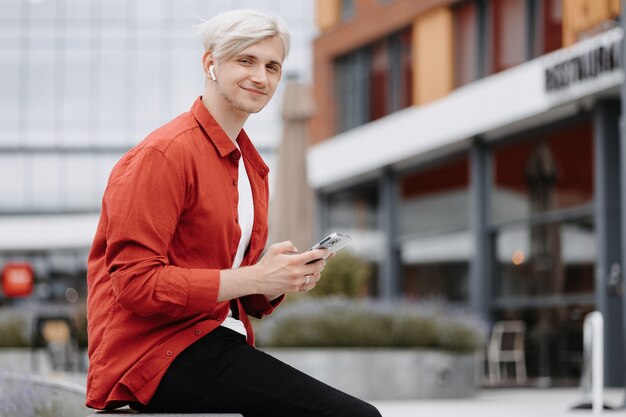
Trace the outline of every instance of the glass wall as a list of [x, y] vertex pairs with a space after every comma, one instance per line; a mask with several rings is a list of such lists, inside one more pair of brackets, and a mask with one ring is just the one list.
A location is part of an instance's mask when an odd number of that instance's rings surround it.
[[326, 201], [327, 218], [325, 234], [340, 231], [353, 237], [353, 242], [345, 249], [369, 264], [372, 269], [371, 280], [368, 286], [368, 292], [372, 297], [378, 294], [376, 278], [379, 264], [382, 260], [382, 254], [385, 253], [384, 246], [386, 244], [385, 235], [380, 226], [379, 199], [379, 193], [378, 184], [374, 182], [359, 185], [340, 191], [328, 194]]
[[573, 124], [559, 130], [548, 132], [496, 149], [494, 153], [494, 173], [493, 197], [491, 203], [494, 224], [527, 217], [531, 215], [590, 205], [593, 201], [593, 162], [592, 123], [586, 122]]
[[[251, 6], [274, 10], [286, 19], [292, 30], [292, 54], [285, 64], [284, 72], [299, 74], [303, 80], [310, 80], [311, 51], [310, 42], [314, 36], [313, 1], [300, 5], [278, 0], [212, 2], [189, 0], [92, 0], [61, 0], [15, 1], [0, 2], [0, 155], [0, 213], [99, 211], [100, 199], [110, 169], [123, 152], [160, 125], [188, 109], [204, 88], [204, 77], [200, 62], [202, 43], [194, 34], [194, 26], [206, 18], [231, 8]], [[248, 124], [247, 129], [264, 156], [270, 159], [280, 135], [280, 105], [273, 103]], [[273, 100], [280, 102], [280, 89]]]
[[562, 0], [535, 0], [537, 4], [535, 12], [536, 30], [532, 32], [535, 33], [535, 51], [534, 56], [539, 56], [556, 50], [562, 48], [562, 41], [563, 37], [562, 32], [563, 11]]
[[496, 279], [494, 285], [495, 304], [504, 307], [514, 304], [561, 302], [569, 300], [582, 300], [593, 303], [594, 297], [594, 265], [596, 257], [596, 250], [594, 224], [591, 217], [582, 217], [550, 223], [540, 222], [514, 225], [500, 228], [495, 237], [497, 268], [495, 272]]
[[475, 1], [468, 1], [457, 4], [453, 9], [455, 24], [455, 85], [458, 87], [479, 79], [479, 62], [483, 54], [480, 48], [479, 37], [479, 4]]
[[400, 109], [408, 107], [412, 104], [412, 85], [411, 28], [407, 28], [336, 59], [335, 64], [335, 90], [339, 113], [337, 121], [336, 131], [342, 132], [380, 118]]
[[526, 0], [490, 0], [491, 12], [490, 16], [491, 20], [492, 60], [492, 72], [498, 72], [512, 67], [525, 61], [528, 53], [528, 35], [529, 23]]
[[[203, 50], [202, 41], [195, 36], [194, 26], [216, 14], [233, 8], [252, 7], [273, 10], [285, 19], [292, 32], [292, 48], [284, 66], [284, 76], [297, 75], [304, 83], [311, 80], [311, 42], [315, 35], [314, 2], [287, 2], [280, 0], [226, 0], [218, 2], [197, 0], [11, 0], [0, 2], [0, 162], [0, 273], [6, 263], [22, 260], [34, 264], [36, 284], [35, 297], [48, 301], [63, 300], [57, 287], [68, 280], [84, 279], [84, 268], [75, 269], [74, 264], [85, 265], [90, 240], [83, 237], [85, 229], [92, 238], [96, 226], [102, 196], [110, 170], [122, 154], [152, 131], [177, 115], [188, 110], [204, 89], [204, 77], [200, 60]], [[246, 129], [270, 167], [274, 165], [273, 154], [281, 134], [280, 104], [282, 91], [280, 86], [272, 102], [260, 113], [249, 119]], [[66, 230], [73, 238], [55, 237]], [[63, 229], [65, 224], [72, 224], [71, 230]], [[0, 304], [6, 302], [0, 291]], [[71, 287], [83, 291], [74, 282]]]
[[455, 86], [460, 87], [489, 74], [501, 71], [522, 63], [527, 60], [559, 49], [562, 45], [562, 0], [465, 0], [452, 5], [454, 19], [455, 73]]
[[397, 228], [400, 242], [402, 266], [402, 294], [409, 298], [423, 298], [434, 297], [457, 303], [467, 302], [468, 287], [469, 261], [473, 255], [473, 247], [469, 227], [469, 163], [467, 157], [463, 157], [405, 175], [400, 180], [400, 197]]
[[588, 119], [527, 136], [493, 149], [492, 193], [493, 267], [493, 320], [510, 319], [521, 319], [527, 322], [527, 359], [530, 376], [551, 378], [554, 383], [577, 383], [581, 371], [582, 355], [582, 322], [585, 314], [594, 309], [595, 299], [596, 236], [593, 212], [594, 181], [592, 124]]

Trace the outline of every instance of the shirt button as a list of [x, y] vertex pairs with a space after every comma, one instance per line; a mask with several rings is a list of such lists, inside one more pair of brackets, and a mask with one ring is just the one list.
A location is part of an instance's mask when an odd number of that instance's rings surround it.
[[171, 351], [167, 351], [166, 354], [169, 358], [170, 357], [173, 355], [173, 352]]
[[200, 329], [196, 329], [195, 332], [196, 335], [200, 335], [201, 334], [201, 330]]
[[232, 155], [232, 157], [234, 160], [238, 160], [239, 158], [239, 154], [238, 152], [234, 152]]
[[235, 223], [239, 224], [237, 223], [240, 223], [238, 221], [238, 217], [235, 218]]
[[233, 180], [233, 185], [236, 186], [237, 186], [237, 180]]

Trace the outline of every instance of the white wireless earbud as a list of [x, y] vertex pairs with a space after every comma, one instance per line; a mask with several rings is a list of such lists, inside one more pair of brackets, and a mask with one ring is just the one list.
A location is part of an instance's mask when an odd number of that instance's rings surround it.
[[209, 72], [211, 77], [213, 81], [216, 81], [216, 77], [214, 71], [214, 65], [210, 65], [212, 66], [209, 66]]

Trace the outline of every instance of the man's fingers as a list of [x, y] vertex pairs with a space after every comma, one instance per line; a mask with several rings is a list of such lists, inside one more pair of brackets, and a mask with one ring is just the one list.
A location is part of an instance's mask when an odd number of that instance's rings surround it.
[[329, 255], [329, 251], [326, 249], [313, 249], [302, 254], [299, 256], [302, 256], [305, 264], [311, 263], [325, 258]]
[[298, 251], [291, 241], [284, 241], [271, 245], [272, 249], [277, 253], [294, 253]]

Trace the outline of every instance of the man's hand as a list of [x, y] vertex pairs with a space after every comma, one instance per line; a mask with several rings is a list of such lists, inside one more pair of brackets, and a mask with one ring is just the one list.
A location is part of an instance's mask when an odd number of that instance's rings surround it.
[[324, 257], [328, 256], [328, 249], [315, 249], [299, 254], [291, 241], [285, 241], [270, 246], [267, 252], [256, 265], [237, 269], [222, 270], [218, 301], [223, 301], [251, 294], [265, 294], [270, 300], [282, 294], [310, 291], [320, 279], [325, 264]]
[[311, 290], [319, 280], [325, 264], [324, 257], [328, 256], [328, 249], [317, 249], [298, 254], [294, 245], [290, 241], [286, 241], [271, 245], [267, 252], [255, 266], [258, 272], [263, 289], [262, 293], [271, 297], [275, 294], [302, 292]]

